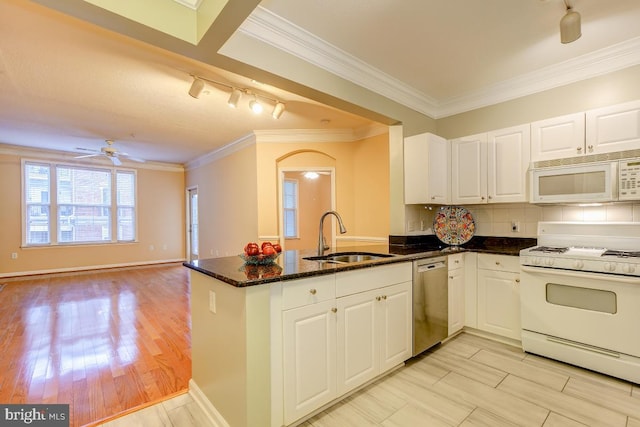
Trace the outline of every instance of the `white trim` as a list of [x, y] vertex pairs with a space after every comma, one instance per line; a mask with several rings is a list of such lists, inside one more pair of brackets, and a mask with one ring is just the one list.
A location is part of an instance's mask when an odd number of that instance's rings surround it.
[[261, 241], [267, 241], [271, 242], [275, 241], [279, 242], [280, 240], [280, 236], [276, 235], [271, 235], [273, 236], [258, 236], [258, 240]]
[[236, 140], [213, 151], [198, 157], [192, 160], [186, 164], [186, 170], [191, 170], [216, 161], [250, 146], [256, 143], [256, 137], [254, 133], [250, 133]]
[[365, 242], [388, 243], [388, 237], [361, 236], [337, 236], [336, 239], [342, 242], [354, 241]]
[[80, 153], [73, 153], [60, 151], [50, 150], [43, 148], [26, 147], [0, 143], [0, 154], [5, 155], [13, 155], [21, 157], [28, 157], [34, 160], [41, 161], [50, 161], [63, 162], [70, 165], [100, 168], [144, 169], [174, 172], [184, 172], [184, 166], [177, 164], [153, 162], [146, 162], [144, 163], [129, 161], [127, 159], [121, 158], [123, 164], [120, 166], [113, 165], [111, 161], [107, 159], [95, 158], [93, 160], [81, 159], [74, 159]]
[[189, 393], [196, 403], [205, 414], [208, 419], [214, 427], [231, 427], [220, 413], [197, 385], [193, 379], [189, 379]]
[[200, 6], [201, 5], [203, 0], [172, 0], [175, 2], [192, 10], [197, 11]]
[[640, 36], [570, 60], [503, 81], [463, 96], [439, 100], [433, 98], [375, 68], [342, 50], [328, 43], [259, 5], [237, 31], [270, 45], [349, 81], [386, 97], [414, 110], [436, 119], [491, 105], [602, 75], [640, 64]]
[[52, 269], [42, 270], [37, 270], [16, 272], [0, 273], [0, 278], [17, 277], [33, 275], [52, 274], [60, 273], [77, 272], [96, 270], [107, 269], [153, 265], [158, 264], [181, 263], [187, 261], [183, 258], [178, 258], [174, 259], [159, 260], [125, 263], [110, 264], [86, 266], [78, 266]]

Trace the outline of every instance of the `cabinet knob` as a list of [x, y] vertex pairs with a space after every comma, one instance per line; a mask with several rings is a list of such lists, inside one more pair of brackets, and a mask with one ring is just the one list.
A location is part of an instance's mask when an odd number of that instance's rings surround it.
[[579, 154], [582, 150], [582, 147], [577, 147], [577, 151]]
[[501, 262], [497, 261], [495, 263], [497, 266], [501, 264], [499, 263]]
[[483, 196], [481, 196], [481, 200], [485, 200], [485, 197]]
[[520, 283], [520, 279], [518, 278], [516, 279], [515, 280], [516, 283]]
[[337, 308], [335, 307], [334, 306], [331, 310], [332, 313], [337, 313]]
[[317, 293], [316, 289], [310, 289], [310, 291], [309, 291], [311, 295], [315, 295]]
[[436, 196], [432, 196], [431, 199], [431, 200], [435, 200], [436, 198]]
[[459, 263], [459, 260], [455, 259], [457, 260], [454, 260], [454, 263], [457, 264]]
[[378, 295], [376, 298], [377, 301], [380, 301], [381, 299], [380, 295], [379, 297]]
[[593, 150], [593, 145], [589, 145], [588, 148], [589, 152], [592, 152]]
[[385, 296], [384, 294], [382, 297], [383, 300], [386, 300], [387, 298], [386, 294]]
[[449, 279], [454, 279], [454, 276], [449, 276]]
[[488, 199], [491, 200], [492, 198], [492, 196], [488, 196]]

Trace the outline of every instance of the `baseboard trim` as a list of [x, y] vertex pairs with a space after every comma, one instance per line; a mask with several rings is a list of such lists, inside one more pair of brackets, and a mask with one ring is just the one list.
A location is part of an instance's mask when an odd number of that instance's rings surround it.
[[193, 379], [189, 379], [189, 393], [197, 404], [203, 411], [214, 427], [231, 427], [228, 423], [197, 385]]
[[164, 264], [182, 263], [186, 259], [169, 259], [165, 260], [160, 260], [140, 262], [124, 263], [100, 265], [73, 267], [54, 269], [25, 271], [21, 272], [0, 273], [0, 279], [15, 278], [22, 279], [28, 276], [37, 276], [54, 275], [58, 274], [86, 272], [91, 271], [124, 268], [122, 269], [139, 267], [154, 266]]

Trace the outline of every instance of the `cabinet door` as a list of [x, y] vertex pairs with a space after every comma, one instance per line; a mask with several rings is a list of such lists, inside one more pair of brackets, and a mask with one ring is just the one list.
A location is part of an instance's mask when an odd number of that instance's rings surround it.
[[423, 204], [430, 203], [445, 204], [449, 203], [450, 185], [450, 145], [446, 139], [430, 133], [426, 133], [405, 138], [404, 143], [405, 204]]
[[557, 117], [535, 122], [531, 124], [531, 161], [551, 160], [578, 156], [584, 154], [585, 140], [585, 114], [582, 112], [578, 113]]
[[640, 148], [640, 101], [626, 103], [587, 111], [586, 116], [586, 142], [587, 154], [605, 153], [619, 151], [634, 150]]
[[455, 204], [468, 204], [487, 203], [487, 134], [480, 134], [452, 140], [451, 151], [452, 160], [451, 165], [451, 202]]
[[478, 269], [478, 328], [496, 334], [513, 339], [520, 340], [521, 335], [520, 312], [519, 283], [519, 274], [510, 272]]
[[378, 306], [381, 302], [375, 298], [380, 297], [380, 293], [377, 289], [337, 299], [338, 316], [337, 323], [337, 371], [338, 393], [342, 394], [368, 381], [378, 375], [379, 369], [379, 345], [376, 321]]
[[283, 311], [283, 352], [284, 378], [284, 412], [285, 424], [288, 424], [329, 402], [337, 396], [336, 369], [336, 314], [333, 310], [336, 306], [335, 299], [290, 310]]
[[459, 268], [448, 271], [448, 331], [449, 337], [462, 329], [465, 323], [464, 316], [465, 311], [464, 274], [464, 268]]
[[381, 299], [379, 306], [380, 310], [380, 314], [379, 318], [380, 324], [380, 373], [384, 372], [394, 367], [408, 359], [412, 356], [412, 282], [407, 282], [383, 288], [378, 292]]
[[487, 198], [490, 203], [527, 202], [527, 173], [530, 157], [530, 128], [528, 124], [490, 132], [488, 134], [488, 157]]

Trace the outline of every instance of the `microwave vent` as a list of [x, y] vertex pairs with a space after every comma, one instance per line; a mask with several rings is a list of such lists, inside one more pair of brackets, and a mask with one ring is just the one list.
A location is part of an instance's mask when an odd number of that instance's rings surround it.
[[636, 158], [640, 157], [640, 149], [632, 150], [608, 153], [590, 155], [586, 155], [575, 157], [534, 162], [533, 165], [534, 168], [540, 168], [560, 166], [593, 163], [614, 160], [619, 160], [631, 158]]

